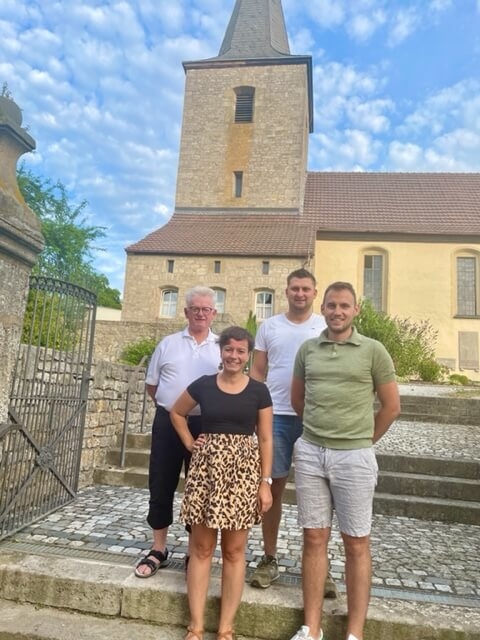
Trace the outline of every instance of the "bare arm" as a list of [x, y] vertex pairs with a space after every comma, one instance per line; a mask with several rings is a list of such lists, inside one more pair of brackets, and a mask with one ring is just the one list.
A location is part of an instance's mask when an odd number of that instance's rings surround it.
[[197, 403], [186, 390], [185, 390], [175, 403], [170, 412], [170, 418], [173, 425], [186, 449], [191, 452], [193, 450], [195, 441], [188, 428], [187, 419], [186, 417], [197, 404]]
[[[261, 469], [261, 478], [271, 477], [273, 454], [273, 438], [272, 434], [273, 428], [273, 411], [272, 407], [268, 407], [257, 412], [257, 432], [259, 445]], [[270, 509], [272, 502], [271, 487], [267, 482], [261, 481], [259, 487], [257, 500], [259, 512], [264, 513]]]
[[250, 377], [261, 382], [264, 382], [266, 377], [268, 365], [268, 357], [266, 352], [257, 350], [253, 350], [253, 361], [252, 366], [250, 372]]
[[375, 421], [373, 443], [375, 443], [383, 436], [400, 413], [400, 397], [397, 383], [394, 381], [377, 386], [376, 391], [380, 404], [380, 408], [375, 416]]
[[154, 402], [155, 404], [156, 400], [155, 397], [157, 389], [158, 389], [158, 385], [151, 385], [147, 383], [145, 384], [146, 391], [149, 396]]
[[299, 417], [302, 418], [303, 416], [305, 400], [305, 383], [304, 379], [300, 378], [293, 377], [292, 381], [291, 390], [291, 403], [293, 408]]

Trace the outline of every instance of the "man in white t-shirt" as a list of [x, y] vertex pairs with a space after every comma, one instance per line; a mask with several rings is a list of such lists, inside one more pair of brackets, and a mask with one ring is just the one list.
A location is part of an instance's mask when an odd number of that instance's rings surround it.
[[[276, 557], [278, 535], [282, 511], [282, 497], [287, 482], [292, 460], [293, 449], [295, 442], [302, 432], [302, 424], [291, 405], [290, 399], [294, 360], [300, 345], [308, 339], [318, 336], [326, 326], [323, 316], [313, 313], [312, 309], [317, 293], [315, 276], [304, 268], [291, 272], [287, 278], [286, 296], [288, 303], [288, 311], [271, 317], [263, 322], [257, 331], [253, 361], [250, 376], [258, 380], [266, 382], [273, 400], [274, 420], [273, 440], [274, 446], [274, 454], [272, 474], [272, 490], [273, 504], [270, 510], [263, 516], [262, 527], [264, 547], [264, 554], [253, 574], [250, 582], [253, 587], [268, 588], [279, 576], [278, 565]], [[325, 597], [336, 597], [336, 588], [331, 577], [326, 582]]]

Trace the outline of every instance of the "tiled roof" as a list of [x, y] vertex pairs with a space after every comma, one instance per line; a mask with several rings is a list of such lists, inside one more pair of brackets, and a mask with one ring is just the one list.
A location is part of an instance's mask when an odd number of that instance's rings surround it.
[[161, 253], [191, 255], [236, 255], [307, 256], [313, 249], [314, 240], [312, 227], [304, 224], [298, 215], [247, 213], [237, 215], [229, 212], [213, 214], [204, 213], [174, 214], [169, 222], [164, 226], [148, 235], [143, 239], [127, 248], [127, 253]]
[[480, 173], [461, 174], [445, 173], [357, 173], [309, 172], [307, 178], [303, 214], [245, 213], [176, 213], [167, 224], [126, 249], [128, 253], [150, 253], [196, 255], [223, 255], [306, 256], [314, 250], [315, 231], [414, 234], [467, 236], [480, 236]]
[[218, 60], [233, 59], [274, 58], [288, 56], [290, 53], [287, 33], [281, 4], [281, 0], [237, 0], [218, 56]]
[[307, 180], [305, 198], [305, 215], [315, 217], [317, 229], [345, 232], [349, 231], [415, 234], [453, 234], [457, 235], [480, 234], [480, 173], [342, 173], [309, 172]]

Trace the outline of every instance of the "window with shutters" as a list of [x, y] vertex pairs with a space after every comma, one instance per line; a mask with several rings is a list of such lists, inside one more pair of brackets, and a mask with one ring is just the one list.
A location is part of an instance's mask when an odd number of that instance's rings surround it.
[[234, 89], [236, 98], [235, 105], [235, 114], [234, 119], [235, 123], [248, 123], [253, 122], [254, 98], [255, 92], [255, 88], [250, 86], [241, 86]]

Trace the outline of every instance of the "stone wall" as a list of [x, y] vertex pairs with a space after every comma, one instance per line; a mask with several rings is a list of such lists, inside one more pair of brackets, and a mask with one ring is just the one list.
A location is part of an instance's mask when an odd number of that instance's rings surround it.
[[[97, 321], [95, 328], [94, 357], [97, 361], [104, 360], [111, 362], [119, 362], [123, 350], [127, 346], [144, 339], [153, 339], [157, 342], [167, 335], [183, 329], [185, 325], [185, 320], [173, 319], [169, 320], [160, 320], [156, 322], [135, 322]], [[219, 314], [211, 329], [216, 333], [220, 333], [225, 328], [233, 324], [232, 318], [227, 314]]]
[[[100, 361], [93, 367], [86, 418], [80, 470], [80, 486], [87, 486], [93, 483], [94, 468], [105, 464], [108, 450], [120, 444], [126, 420], [128, 432], [139, 432], [150, 429], [153, 420], [154, 406], [151, 400], [144, 395], [146, 368], [126, 366], [104, 361]], [[129, 409], [126, 417], [127, 397]]]

